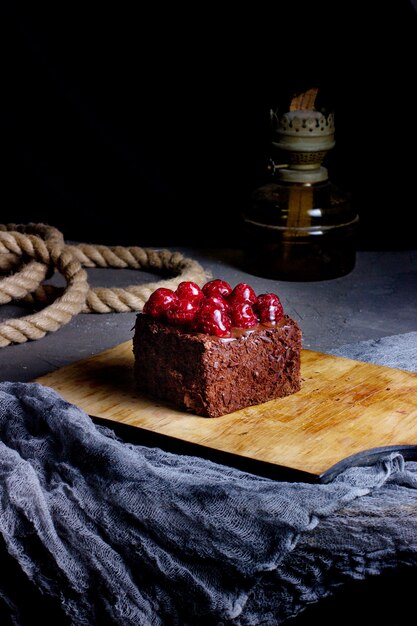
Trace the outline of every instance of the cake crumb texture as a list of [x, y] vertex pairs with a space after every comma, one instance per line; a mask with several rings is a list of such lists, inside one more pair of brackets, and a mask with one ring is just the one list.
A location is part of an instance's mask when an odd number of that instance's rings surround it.
[[249, 331], [239, 333], [234, 337], [223, 339], [200, 333], [188, 333], [139, 313], [136, 320], [133, 342], [133, 348], [135, 360], [134, 373], [137, 388], [147, 395], [166, 401], [183, 410], [207, 417], [217, 417], [250, 406], [295, 393], [300, 389], [300, 358], [302, 335], [300, 328], [294, 320], [286, 315], [275, 325], [271, 327], [260, 325]]

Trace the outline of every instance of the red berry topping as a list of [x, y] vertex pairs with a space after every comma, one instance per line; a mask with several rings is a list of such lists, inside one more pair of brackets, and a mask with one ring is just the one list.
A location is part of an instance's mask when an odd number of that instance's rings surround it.
[[232, 287], [225, 281], [219, 279], [215, 279], [206, 283], [203, 287], [202, 290], [205, 296], [209, 297], [213, 296], [226, 298], [232, 291]]
[[246, 283], [239, 283], [232, 289], [228, 283], [219, 279], [206, 282], [202, 289], [195, 283], [191, 281], [184, 281], [179, 284], [175, 292], [165, 288], [158, 288], [151, 295], [143, 307], [143, 312], [157, 319], [181, 328], [188, 332], [193, 331], [221, 337], [231, 337], [232, 327], [246, 329], [255, 327], [258, 323], [273, 324], [279, 321], [284, 315], [283, 308], [279, 298], [276, 294], [270, 293], [261, 294], [257, 297], [251, 286]]
[[157, 288], [150, 296], [144, 305], [143, 309], [143, 313], [147, 314], [157, 319], [161, 319], [165, 318], [167, 312], [172, 306], [178, 302], [178, 297], [172, 290], [165, 288]]
[[229, 316], [215, 298], [208, 297], [200, 301], [200, 307], [195, 317], [193, 325], [193, 329], [198, 332], [204, 333], [221, 337], [229, 337], [231, 333], [231, 321]]
[[278, 296], [272, 293], [267, 293], [258, 295], [257, 301], [254, 306], [254, 309], [262, 323], [269, 322], [273, 323], [279, 321], [283, 315], [283, 307]]
[[235, 302], [231, 307], [231, 318], [232, 326], [239, 328], [252, 328], [258, 324], [258, 320], [251, 306], [250, 302]]
[[190, 301], [198, 301], [205, 296], [200, 287], [194, 282], [190, 281], [182, 281], [178, 286], [175, 292], [180, 299], [184, 299]]
[[170, 307], [166, 312], [166, 320], [173, 325], [184, 327], [188, 326], [194, 319], [196, 314], [199, 309], [199, 301], [197, 300], [192, 301], [184, 299], [180, 299]]
[[246, 301], [252, 304], [256, 302], [257, 298], [255, 293], [253, 289], [249, 285], [245, 283], [238, 283], [228, 297], [229, 303], [242, 302]]

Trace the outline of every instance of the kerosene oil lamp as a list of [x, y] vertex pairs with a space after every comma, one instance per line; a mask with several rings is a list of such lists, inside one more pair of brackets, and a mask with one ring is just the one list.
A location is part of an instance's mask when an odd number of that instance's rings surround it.
[[314, 101], [317, 90], [313, 89], [292, 100], [289, 110], [281, 114], [271, 111], [272, 133], [272, 156], [268, 180], [254, 192], [250, 206], [243, 216], [245, 244], [245, 264], [248, 271], [261, 276], [285, 280], [308, 281], [335, 278], [348, 274], [355, 265], [355, 237], [358, 215], [353, 209], [347, 195], [341, 192], [329, 179], [327, 168], [322, 163], [327, 153], [335, 144], [334, 133], [335, 129], [333, 112], [326, 114], [314, 108]]

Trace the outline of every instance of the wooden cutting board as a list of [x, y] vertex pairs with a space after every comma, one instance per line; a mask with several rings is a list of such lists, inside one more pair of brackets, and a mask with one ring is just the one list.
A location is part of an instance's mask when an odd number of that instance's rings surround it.
[[132, 342], [129, 341], [94, 356], [64, 367], [36, 380], [53, 388], [67, 400], [81, 408], [90, 415], [140, 428], [208, 448], [320, 476], [335, 464], [356, 453], [384, 446], [417, 444], [417, 374], [306, 350], [302, 352], [302, 390], [290, 396], [213, 419], [188, 414], [141, 396], [134, 388]]

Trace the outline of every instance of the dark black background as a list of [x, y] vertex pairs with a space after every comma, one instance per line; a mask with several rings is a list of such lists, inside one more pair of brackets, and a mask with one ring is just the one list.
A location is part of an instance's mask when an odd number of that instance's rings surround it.
[[1, 26], [2, 60], [1, 222], [47, 222], [61, 229], [67, 239], [111, 244], [240, 246], [239, 215], [253, 188], [258, 184], [269, 151], [268, 112], [296, 90], [316, 85], [336, 113], [336, 146], [326, 161], [333, 180], [352, 195], [361, 219], [359, 246], [363, 248], [392, 248], [415, 247], [416, 241], [411, 223], [416, 211], [416, 109], [415, 105], [417, 14], [409, 0], [388, 3], [288, 2], [215, 5], [201, 2], [189, 6], [136, 3], [89, 7], [70, 3], [33, 3], [27, 7], [13, 3], [3, 5]]

